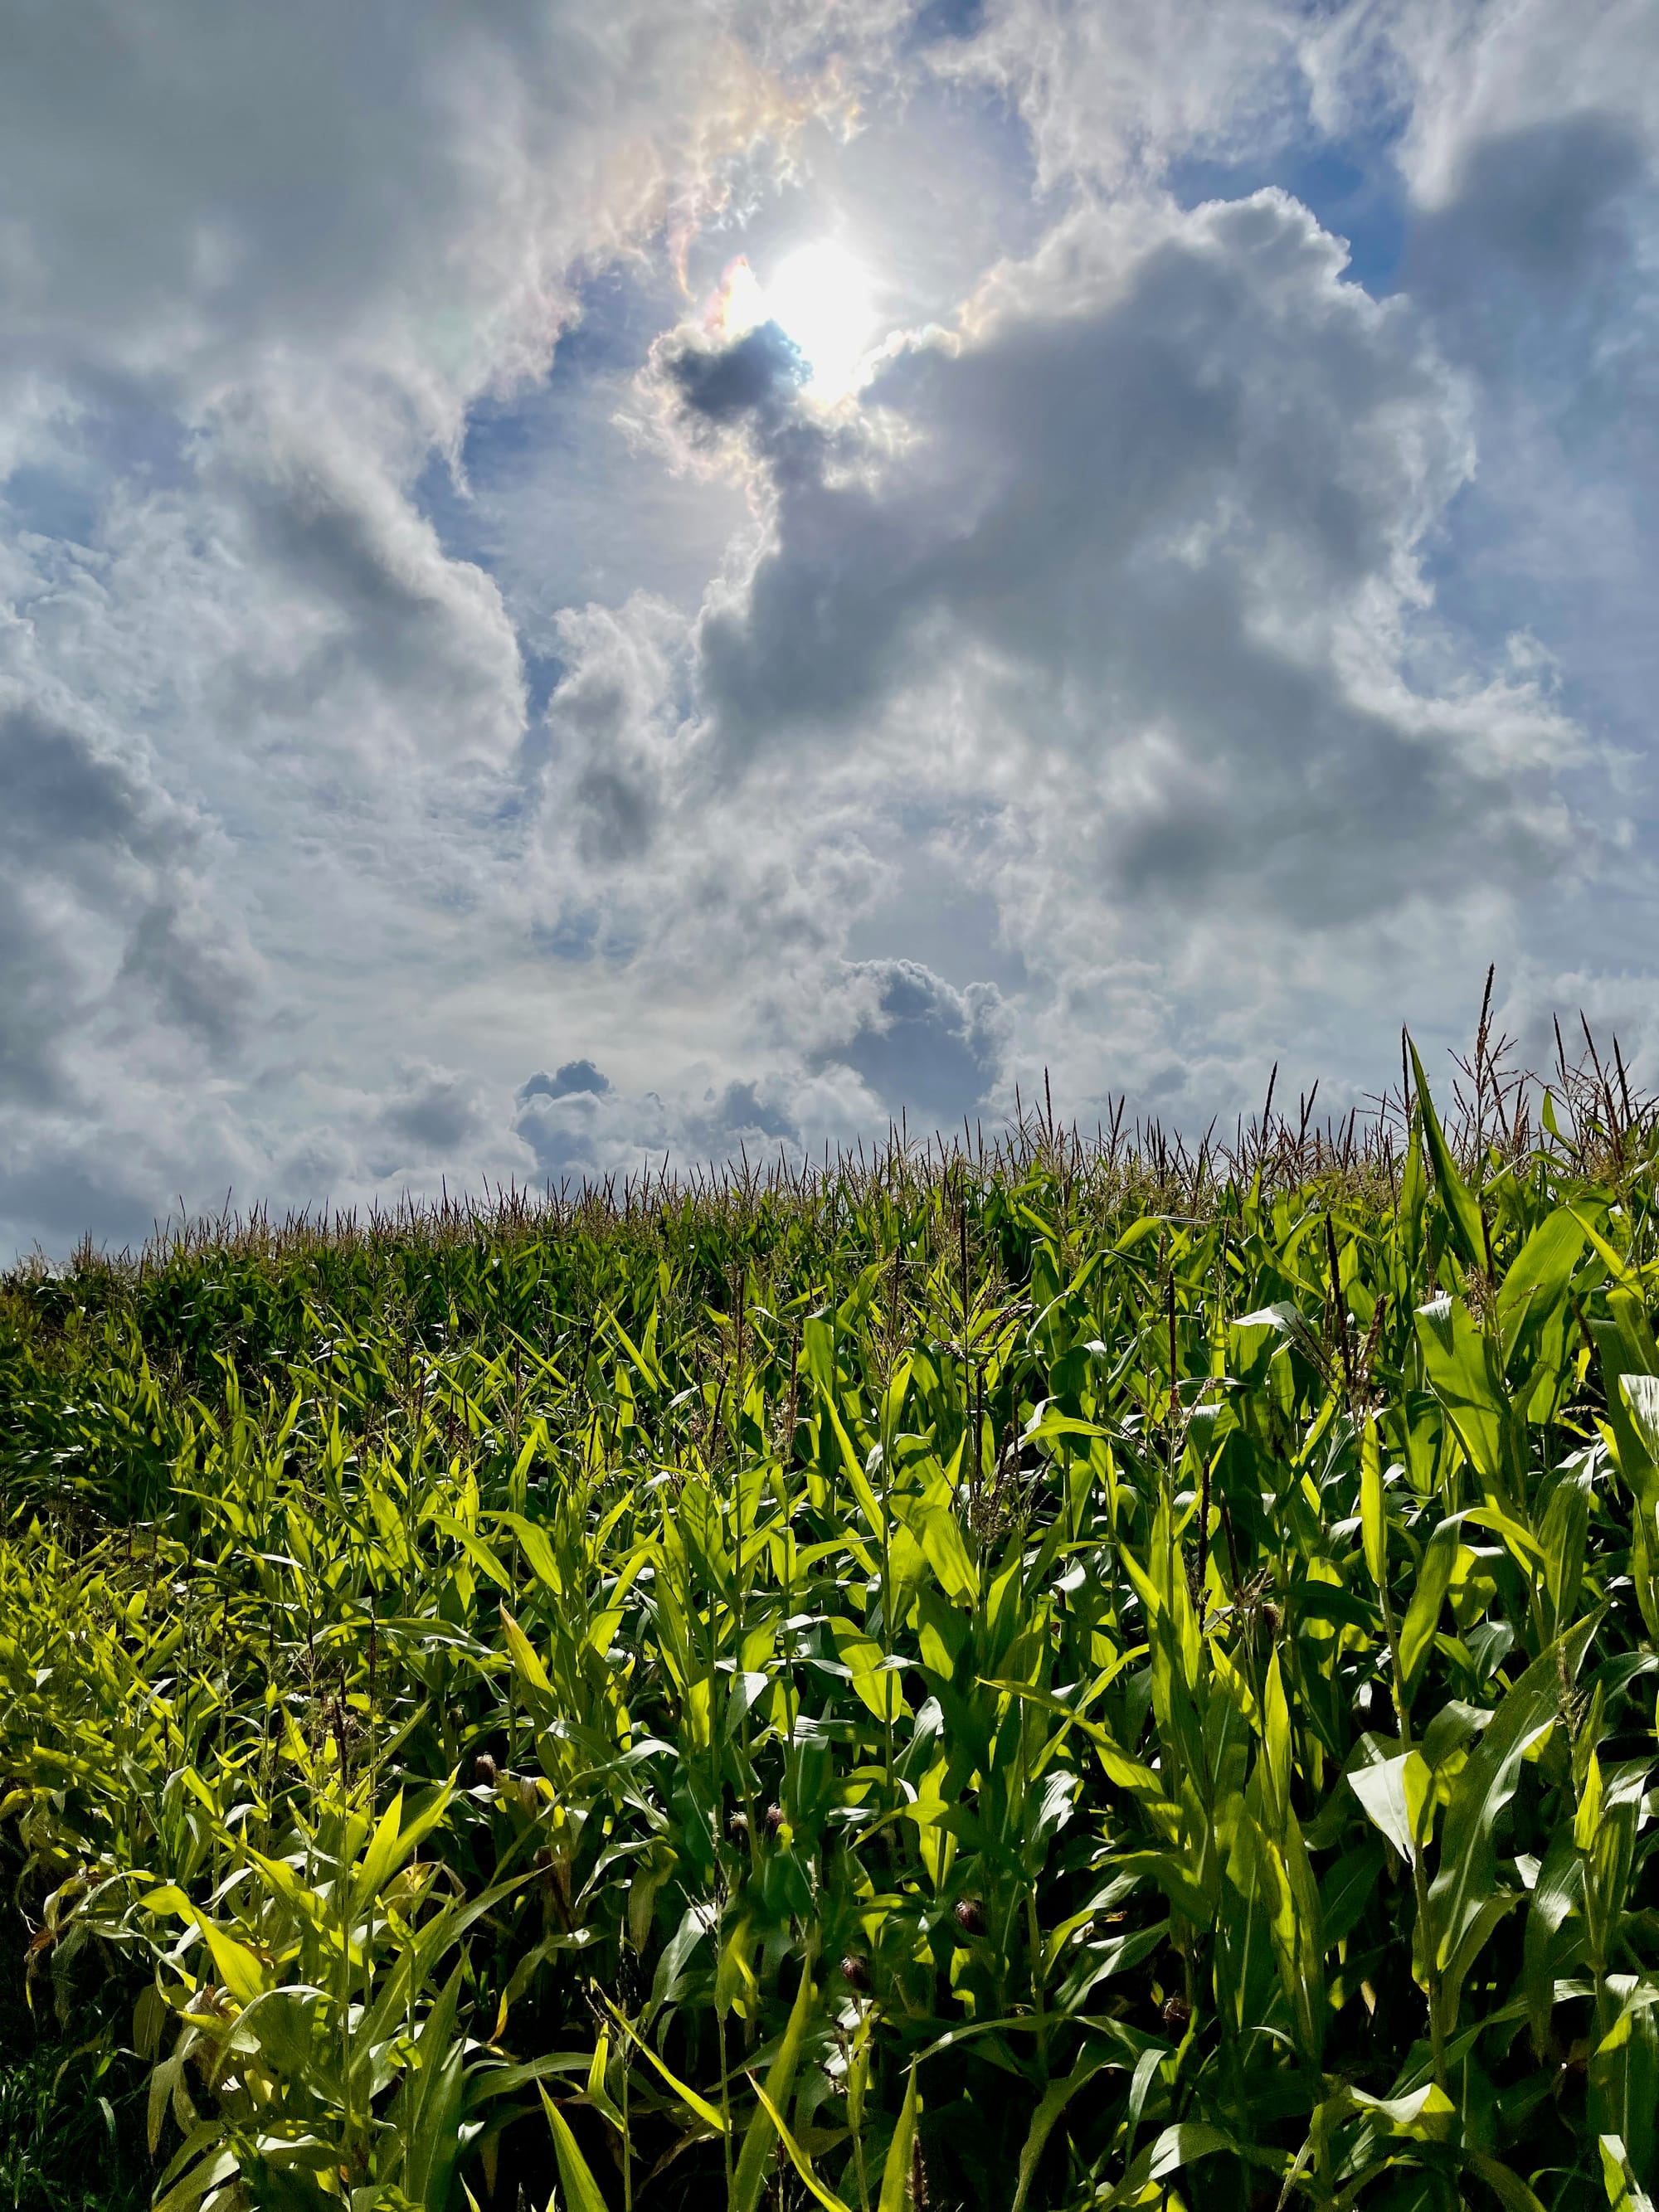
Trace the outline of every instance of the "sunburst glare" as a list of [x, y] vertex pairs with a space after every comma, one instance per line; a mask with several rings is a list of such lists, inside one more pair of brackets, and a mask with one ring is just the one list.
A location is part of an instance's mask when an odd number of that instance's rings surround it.
[[876, 334], [875, 309], [868, 275], [855, 257], [837, 243], [827, 240], [804, 246], [789, 255], [763, 287], [769, 314], [800, 349], [812, 372], [809, 388], [825, 398], [839, 397], [854, 387]]
[[799, 348], [811, 371], [806, 388], [813, 397], [833, 401], [855, 388], [877, 335], [876, 307], [869, 275], [856, 257], [835, 240], [818, 240], [795, 249], [763, 282], [745, 256], [728, 265], [709, 320], [712, 330], [726, 340], [735, 340], [766, 321], [774, 321]]

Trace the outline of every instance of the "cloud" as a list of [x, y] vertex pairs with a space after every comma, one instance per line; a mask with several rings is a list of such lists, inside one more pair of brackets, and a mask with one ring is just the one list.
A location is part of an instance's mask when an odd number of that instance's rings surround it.
[[[454, 1155], [483, 1130], [489, 1112], [482, 1083], [464, 1072], [425, 1062], [410, 1063], [400, 1071], [398, 1088], [380, 1107], [378, 1124], [386, 1134], [414, 1148], [413, 1162], [422, 1164]], [[392, 1172], [395, 1163], [377, 1169], [381, 1176]]]
[[799, 348], [776, 324], [768, 321], [724, 347], [690, 344], [675, 349], [666, 356], [666, 372], [689, 414], [715, 424], [731, 424], [747, 417], [762, 421], [776, 420], [810, 378], [810, 369]]
[[186, 903], [170, 898], [152, 902], [139, 915], [123, 958], [117, 987], [148, 986], [163, 1015], [181, 1030], [192, 1033], [222, 1056], [241, 1044], [258, 1009], [257, 986], [251, 989], [250, 960], [246, 943], [225, 940], [222, 921], [197, 899]]
[[827, 466], [780, 473], [771, 533], [744, 594], [712, 599], [697, 637], [706, 747], [725, 778], [788, 745], [799, 773], [825, 732], [939, 726], [942, 686], [967, 687], [972, 705], [938, 740], [948, 775], [982, 781], [1008, 805], [1052, 814], [1057, 837], [1088, 823], [1086, 879], [1124, 910], [1245, 911], [1295, 927], [1341, 912], [1366, 929], [1391, 905], [1455, 895], [1466, 873], [1516, 887], [1567, 862], [1571, 827], [1547, 775], [1571, 734], [1524, 679], [1416, 690], [1401, 660], [1403, 629], [1425, 600], [1424, 541], [1473, 468], [1463, 392], [1407, 301], [1380, 305], [1342, 278], [1343, 251], [1297, 204], [1271, 190], [1244, 201], [1121, 221], [1091, 214], [1063, 225], [1031, 264], [1003, 271], [970, 309], [961, 343], [922, 344], [886, 369], [866, 397], [872, 416], [896, 417], [904, 434], [862, 471]]
[[520, 1088], [513, 1131], [533, 1155], [538, 1174], [551, 1181], [638, 1171], [647, 1158], [659, 1169], [665, 1157], [684, 1166], [737, 1159], [742, 1153], [797, 1148], [804, 1133], [796, 1109], [804, 1085], [786, 1080], [730, 1079], [718, 1089], [708, 1085], [700, 1102], [690, 1096], [618, 1091], [588, 1063], [578, 1063], [551, 1079], [538, 1076]]
[[[1402, 275], [1454, 354], [1478, 368], [1483, 389], [1497, 410], [1520, 393], [1530, 411], [1570, 415], [1578, 442], [1615, 432], [1642, 444], [1656, 390], [1638, 332], [1659, 319], [1650, 246], [1659, 241], [1659, 205], [1643, 135], [1631, 118], [1603, 108], [1526, 123], [1470, 143], [1445, 198], [1419, 212], [1409, 234]], [[1503, 446], [1493, 435], [1493, 459], [1503, 463]]]
[[[210, 681], [222, 712], [234, 699], [269, 744], [296, 740], [322, 716], [353, 770], [369, 777], [427, 762], [447, 769], [471, 758], [497, 765], [509, 759], [523, 732], [526, 703], [520, 647], [493, 581], [477, 565], [449, 558], [368, 441], [356, 437], [349, 411], [319, 426], [265, 401], [225, 409], [214, 418], [198, 482], [196, 511], [216, 522], [220, 562], [192, 565], [196, 593], [227, 622], [228, 649], [216, 658]], [[245, 595], [222, 566], [227, 553], [254, 588]]]
[[526, 1101], [514, 1121], [514, 1131], [532, 1154], [536, 1168], [543, 1177], [556, 1179], [569, 1175], [597, 1172], [600, 1156], [594, 1141], [593, 1115], [590, 1097], [580, 1097], [554, 1101], [535, 1097]]
[[[1121, 1084], [1206, 1120], [1289, 1052], [1359, 1083], [1382, 1018], [1464, 1018], [1468, 963], [1510, 955], [1529, 1013], [1650, 938], [1656, 816], [1645, 764], [1654, 526], [1655, 35], [1650, 9], [1412, 0], [1315, 10], [1285, 0], [791, 4], [511, 0], [482, 17], [424, 3], [350, 19], [312, 0], [265, 20], [166, 0], [82, 25], [34, 10], [0, 91], [0, 1220], [17, 1237], [140, 1229], [179, 1198], [358, 1202], [480, 1177], [561, 1176], [848, 1139], [866, 1126], [998, 1113], [1047, 1064], [1066, 1111]], [[815, 238], [854, 251], [892, 340], [857, 400], [821, 406], [775, 325], [722, 347], [700, 320], [708, 287], [738, 251], [762, 272]], [[1398, 212], [1405, 245], [1366, 296], [1321, 209], [1348, 168]], [[551, 1036], [585, 1054], [532, 1076]], [[1634, 976], [1595, 1003], [1647, 1008]]]
[[131, 1028], [135, 998], [182, 1043], [197, 1069], [231, 1056], [264, 994], [262, 976], [243, 933], [210, 915], [208, 842], [200, 822], [160, 788], [142, 750], [121, 750], [67, 702], [54, 713], [22, 685], [0, 686], [0, 937], [7, 954], [0, 967], [0, 1090], [17, 1103], [61, 1103], [75, 1096], [76, 1056], [107, 1049]]
[[542, 1071], [532, 1076], [520, 1088], [518, 1096], [521, 1103], [539, 1096], [554, 1100], [577, 1094], [605, 1095], [612, 1089], [609, 1079], [587, 1059], [562, 1064], [551, 1076]]
[[1486, 630], [1527, 630], [1554, 662], [1564, 702], [1602, 741], [1580, 805], [1604, 823], [1610, 843], [1634, 834], [1632, 771], [1647, 750], [1659, 654], [1644, 593], [1632, 586], [1659, 561], [1659, 449], [1654, 342], [1659, 332], [1659, 36], [1651, 9], [1595, 4], [1565, 17], [1530, 0], [1453, 16], [1402, 3], [1376, 17], [1403, 119], [1395, 149], [1411, 203], [1401, 279], [1426, 311], [1443, 350], [1469, 374], [1480, 474], [1450, 521], [1440, 556], [1448, 611]]
[[600, 868], [626, 860], [646, 849], [659, 822], [665, 781], [673, 770], [677, 721], [672, 680], [673, 660], [684, 636], [684, 620], [661, 602], [637, 593], [619, 611], [597, 605], [563, 611], [556, 628], [562, 672], [548, 705], [547, 726], [551, 750], [543, 805], [560, 820], [586, 859]]
[[736, 13], [705, 0], [670, 15], [625, 0], [599, 23], [581, 7], [510, 0], [483, 21], [422, 4], [350, 22], [320, 0], [301, 0], [280, 19], [223, 15], [185, 0], [171, 0], [136, 19], [115, 6], [94, 7], [95, 35], [44, 10], [19, 27], [0, 100], [0, 140], [9, 175], [4, 249], [15, 343], [36, 360], [101, 362], [202, 392], [250, 369], [312, 380], [342, 370], [395, 376], [403, 401], [424, 422], [451, 413], [456, 395], [537, 361], [558, 325], [574, 259], [623, 244], [678, 198], [687, 213], [720, 197], [720, 163], [763, 132], [787, 133], [800, 108], [738, 40]]
[[711, 1112], [699, 1119], [712, 1141], [710, 1148], [717, 1156], [749, 1136], [787, 1141], [798, 1139], [801, 1132], [788, 1107], [763, 1099], [753, 1081], [730, 1082], [718, 1098], [710, 1100]]
[[[627, 834], [597, 841], [580, 805], [549, 799], [547, 882], [607, 915], [608, 959], [641, 1007], [702, 1001], [805, 1069], [855, 1078], [874, 1110], [953, 1121], [1050, 1067], [1080, 1104], [1121, 1084], [1156, 1085], [1182, 1111], [1243, 1097], [1291, 1024], [1331, 1042], [1380, 998], [1461, 1006], [1460, 944], [1511, 948], [1540, 889], [1565, 902], [1595, 876], [1598, 849], [1566, 781], [1587, 750], [1548, 662], [1523, 636], [1481, 644], [1439, 617], [1432, 562], [1475, 471], [1472, 387], [1413, 298], [1376, 301], [1346, 276], [1344, 246], [1289, 194], [1271, 189], [1183, 211], [1160, 195], [1081, 208], [987, 278], [952, 330], [896, 350], [850, 414], [824, 412], [750, 358], [709, 420], [757, 502], [759, 532], [713, 584], [694, 623], [659, 609], [645, 655], [637, 622], [587, 611], [551, 708], [549, 793], [625, 789]], [[977, 947], [945, 985], [933, 915], [945, 883]], [[702, 348], [694, 388], [728, 391]]]
[[960, 80], [990, 82], [1015, 100], [1030, 131], [1044, 179], [1084, 177], [1115, 186], [1137, 175], [1156, 175], [1174, 155], [1199, 149], [1218, 153], [1282, 138], [1292, 128], [1304, 94], [1303, 49], [1310, 30], [1310, 11], [1277, 0], [1237, 0], [1221, 9], [1198, 0], [1121, 0], [1109, 9], [1088, 5], [1086, 0], [988, 0], [977, 36], [962, 48], [934, 52], [933, 67]]
[[[0, 1087], [42, 1120], [13, 1133], [17, 1221], [37, 1222], [54, 1158], [68, 1188], [106, 1192], [88, 1218], [131, 1224], [117, 1171], [70, 1164], [99, 1130], [166, 1202], [225, 1170], [279, 1188], [287, 1172], [370, 1176], [361, 1146], [491, 1156], [465, 1097], [430, 1075], [369, 1115], [371, 1144], [351, 1103], [417, 1036], [447, 1068], [447, 1041], [425, 1034], [419, 957], [489, 896], [510, 830], [529, 707], [525, 652], [495, 578], [443, 545], [416, 493], [433, 456], [457, 478], [470, 410], [539, 378], [580, 308], [583, 273], [717, 216], [747, 161], [750, 188], [775, 172], [807, 117], [845, 104], [852, 82], [825, 77], [810, 25], [750, 37], [742, 9], [708, 0], [667, 15], [644, 0], [593, 13], [561, 0], [511, 0], [484, 21], [426, 3], [356, 20], [307, 0], [280, 21], [167, 0], [138, 13], [95, 6], [90, 27], [38, 9], [16, 27], [0, 94], [0, 672], [3, 676]], [[227, 1090], [211, 1135], [188, 1097], [209, 1069]], [[343, 1121], [300, 1137], [292, 1122], [322, 1109]]]
[[1619, 203], [1644, 179], [1645, 148], [1632, 119], [1610, 111], [1589, 110], [1528, 124], [1480, 138], [1467, 150], [1453, 191], [1419, 242], [1415, 281], [1420, 289], [1432, 253], [1486, 262], [1486, 289], [1512, 269], [1529, 287], [1556, 299], [1604, 282], [1629, 251], [1618, 219]]
[[[930, 66], [955, 82], [988, 82], [1015, 104], [1030, 135], [1043, 179], [1116, 190], [1158, 183], [1183, 158], [1255, 164], [1312, 149], [1342, 159], [1385, 146], [1419, 206], [1440, 207], [1460, 191], [1471, 151], [1486, 140], [1583, 115], [1618, 114], [1650, 142], [1659, 122], [1659, 27], [1640, 0], [1589, 0], [1569, 12], [1546, 0], [1512, 0], [1499, 9], [1473, 0], [1367, 0], [1364, 5], [1310, 8], [1295, 0], [1244, 0], [1219, 9], [1198, 0], [1121, 0], [1109, 9], [1073, 0], [988, 0], [969, 38], [930, 53]], [[1538, 205], [1536, 188], [1522, 187], [1521, 203]]]
[[826, 1026], [840, 1022], [842, 1032], [817, 1048], [811, 1064], [819, 1068], [839, 1064], [858, 1074], [887, 1115], [947, 1126], [980, 1105], [997, 1084], [1007, 1030], [1006, 1012], [994, 986], [976, 984], [957, 991], [920, 963], [902, 959], [850, 963], [825, 1013]]
[[[1335, 13], [1304, 47], [1316, 88], [1316, 111], [1324, 127], [1339, 131], [1351, 125], [1357, 107], [1385, 85], [1398, 126], [1397, 159], [1419, 206], [1442, 208], [1464, 188], [1472, 155], [1486, 141], [1583, 116], [1617, 116], [1650, 142], [1659, 120], [1659, 27], [1650, 9], [1626, 0], [1589, 0], [1567, 15], [1545, 0], [1513, 0], [1503, 9], [1483, 9], [1470, 0], [1388, 0], [1382, 7]], [[1522, 185], [1522, 205], [1540, 209], [1535, 188]], [[1570, 201], [1577, 188], [1572, 179], [1559, 178]]]

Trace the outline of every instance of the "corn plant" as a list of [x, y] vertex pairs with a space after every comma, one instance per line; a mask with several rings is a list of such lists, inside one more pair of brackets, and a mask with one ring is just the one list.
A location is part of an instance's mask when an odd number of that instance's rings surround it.
[[110, 2118], [165, 2207], [674, 2209], [1207, 2206], [1641, 2208], [1659, 2185], [1659, 1902], [1651, 1862], [1659, 1664], [1659, 1422], [1654, 1116], [1586, 1062], [1528, 1107], [1482, 1042], [1450, 1128], [1409, 1053], [1397, 1098], [1370, 1131], [1263, 1116], [1224, 1153], [1115, 1126], [1086, 1144], [1043, 1114], [1006, 1140], [688, 1187], [647, 1183], [388, 1222], [215, 1224], [129, 1261], [17, 1271], [1, 1295], [0, 1825], [18, 1905], [12, 1971], [44, 2040], [92, 2036], [129, 2089]]

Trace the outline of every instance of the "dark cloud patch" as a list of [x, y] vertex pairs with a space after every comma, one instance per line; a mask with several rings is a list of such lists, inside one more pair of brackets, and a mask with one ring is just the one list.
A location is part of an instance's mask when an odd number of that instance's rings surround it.
[[1249, 885], [1254, 908], [1298, 925], [1334, 902], [1353, 915], [1467, 884], [1470, 872], [1510, 885], [1560, 862], [1566, 823], [1492, 716], [1393, 684], [1353, 681], [1375, 624], [1380, 607], [1403, 611], [1424, 531], [1469, 466], [1455, 387], [1409, 302], [1376, 303], [1344, 278], [1342, 246], [1285, 193], [1269, 191], [1198, 208], [1138, 248], [1109, 224], [1082, 217], [986, 304], [979, 331], [959, 349], [926, 345], [897, 360], [867, 395], [911, 433], [896, 458], [871, 453], [865, 467], [777, 471], [776, 526], [744, 600], [710, 606], [698, 639], [715, 760], [729, 775], [800, 732], [903, 721], [908, 696], [953, 684], [975, 769], [995, 771], [992, 731], [1035, 765], [1068, 763], [1066, 836], [1087, 836], [1109, 896], [1127, 904], [1213, 908]]
[[732, 343], [719, 350], [690, 344], [667, 356], [666, 371], [684, 407], [691, 415], [718, 425], [730, 425], [750, 417], [764, 422], [775, 419], [792, 402], [811, 374], [800, 349], [775, 323], [768, 322], [757, 326]]
[[240, 929], [227, 933], [225, 925], [195, 903], [165, 896], [143, 911], [132, 931], [121, 966], [119, 983], [148, 987], [166, 1018], [180, 1029], [192, 1032], [218, 1055], [228, 1054], [247, 1035], [258, 1007], [251, 981], [247, 949]]
[[252, 482], [244, 495], [255, 544], [273, 568], [334, 610], [354, 651], [379, 661], [407, 651], [412, 640], [441, 612], [433, 576], [422, 576], [396, 559], [381, 519], [366, 509], [353, 487], [319, 467], [299, 465], [265, 483]]
[[[216, 675], [223, 712], [293, 733], [325, 716], [337, 732], [340, 751], [373, 768], [400, 756], [507, 760], [524, 738], [526, 695], [520, 649], [493, 586], [477, 566], [446, 559], [434, 531], [380, 483], [333, 426], [291, 418], [276, 433], [246, 408], [226, 410], [205, 452], [202, 493], [219, 505], [218, 526], [242, 567], [260, 577], [266, 603], [243, 623], [235, 651]], [[279, 631], [260, 618], [272, 604], [289, 616]]]
[[[416, 1160], [438, 1159], [453, 1154], [480, 1133], [487, 1119], [486, 1104], [477, 1079], [464, 1072], [428, 1063], [415, 1063], [404, 1069], [399, 1090], [384, 1102], [378, 1118], [380, 1130], [413, 1147]], [[390, 1172], [398, 1163], [392, 1162], [380, 1171]]]
[[14, 884], [0, 873], [0, 1099], [16, 1106], [46, 1107], [58, 1103], [65, 1089], [62, 1055], [66, 1033], [82, 991], [64, 946]]
[[894, 960], [850, 964], [844, 977], [844, 996], [858, 1013], [850, 1032], [818, 1049], [814, 1063], [819, 1069], [840, 1064], [857, 1073], [890, 1115], [908, 1113], [948, 1126], [983, 1101], [1000, 1075], [1005, 1024], [1000, 995], [989, 985], [971, 985], [960, 992], [915, 962]]
[[639, 855], [650, 843], [664, 811], [665, 773], [672, 753], [674, 721], [669, 661], [663, 641], [672, 619], [659, 604], [635, 602], [618, 613], [599, 607], [566, 611], [559, 624], [567, 665], [547, 708], [549, 759], [544, 782], [547, 810], [574, 838], [583, 858], [602, 868], [612, 868]]
[[[1410, 347], [1333, 295], [1340, 252], [1300, 209], [1271, 192], [1247, 204], [1200, 210], [1187, 228], [1138, 258], [1127, 283], [1102, 283], [1093, 311], [1047, 312], [1039, 285], [1029, 311], [958, 353], [927, 347], [899, 360], [869, 396], [896, 410], [917, 434], [918, 451], [895, 467], [784, 483], [776, 545], [758, 566], [746, 607], [711, 616], [702, 637], [708, 691], [727, 726], [742, 734], [848, 715], [902, 674], [910, 634], [933, 612], [957, 615], [1011, 651], [1046, 662], [1075, 653], [1097, 666], [1133, 640], [1141, 600], [1275, 535], [1334, 580], [1352, 581], [1386, 560], [1393, 515], [1364, 480], [1368, 410], [1425, 394]], [[1287, 289], [1310, 316], [1285, 314]], [[1284, 406], [1285, 377], [1297, 392], [1295, 410]], [[1197, 559], [1182, 543], [1201, 532]]]
[[540, 1071], [532, 1076], [520, 1088], [517, 1095], [521, 1103], [537, 1097], [556, 1099], [580, 1093], [604, 1096], [612, 1089], [609, 1079], [589, 1060], [584, 1058], [562, 1064], [551, 1074]]
[[800, 1128], [793, 1113], [782, 1105], [763, 1097], [754, 1081], [733, 1081], [716, 1097], [711, 1097], [707, 1115], [698, 1118], [714, 1149], [722, 1152], [747, 1135], [757, 1134], [771, 1139], [798, 1140]]
[[594, 859], [617, 862], [641, 851], [648, 842], [659, 815], [656, 795], [647, 779], [629, 770], [623, 763], [594, 762], [585, 767], [575, 781], [573, 795], [582, 821], [584, 848]]
[[735, 1079], [708, 1091], [700, 1106], [684, 1103], [668, 1108], [656, 1093], [629, 1094], [617, 1091], [588, 1063], [577, 1063], [586, 1073], [585, 1080], [562, 1085], [568, 1070], [533, 1079], [520, 1091], [512, 1129], [533, 1154], [538, 1172], [547, 1178], [576, 1177], [637, 1166], [643, 1154], [660, 1159], [665, 1151], [684, 1162], [726, 1160], [762, 1144], [799, 1142], [801, 1127], [786, 1089], [769, 1080]]
[[19, 865], [106, 867], [112, 852], [132, 860], [152, 862], [177, 855], [192, 842], [188, 829], [132, 765], [97, 745], [84, 732], [26, 699], [0, 712], [0, 790], [5, 796], [0, 813], [0, 848], [9, 849]]
[[1620, 204], [1647, 172], [1647, 151], [1643, 135], [1629, 118], [1609, 111], [1592, 110], [1533, 124], [1480, 139], [1468, 151], [1450, 201], [1423, 222], [1409, 272], [1419, 285], [1474, 263], [1481, 267], [1484, 283], [1507, 269], [1553, 295], [1581, 290], [1589, 278], [1602, 276], [1628, 252], [1629, 240]]
[[912, 19], [908, 37], [914, 44], [924, 46], [938, 42], [963, 42], [975, 38], [983, 28], [987, 12], [986, 0], [924, 0]]
[[525, 1101], [513, 1121], [514, 1133], [529, 1147], [542, 1176], [551, 1178], [591, 1171], [597, 1166], [593, 1096], [588, 1093], [571, 1093], [555, 1099], [538, 1093]]
[[118, 1163], [108, 1156], [110, 1148], [95, 1143], [75, 1145], [54, 1131], [54, 1137], [14, 1163], [0, 1156], [0, 1214], [10, 1225], [11, 1242], [19, 1252], [36, 1246], [55, 1259], [64, 1255], [92, 1231], [99, 1243], [113, 1248], [141, 1246], [155, 1231], [167, 1206], [159, 1195], [136, 1187], [131, 1161]]
[[131, 1034], [138, 1001], [173, 1031], [185, 1033], [222, 1062], [235, 1052], [262, 995], [258, 969], [240, 925], [204, 905], [201, 885], [202, 836], [198, 822], [158, 787], [141, 753], [119, 754], [88, 727], [23, 695], [0, 707], [0, 1094], [40, 1104], [73, 1097], [73, 1055], [94, 1025], [112, 1022]]
[[1659, 214], [1649, 147], [1632, 121], [1613, 112], [1590, 110], [1481, 137], [1467, 150], [1448, 198], [1420, 215], [1409, 234], [1403, 281], [1433, 313], [1447, 343], [1500, 386], [1518, 382], [1540, 392], [1553, 378], [1586, 386], [1587, 416], [1605, 415], [1619, 403], [1616, 385], [1631, 373], [1607, 337], [1653, 289], [1644, 236]]
[[[1502, 128], [1489, 116], [1442, 165], [1443, 186], [1416, 216], [1405, 278], [1431, 318], [1437, 340], [1478, 393], [1480, 469], [1468, 495], [1449, 513], [1433, 562], [1439, 601], [1448, 616], [1486, 634], [1529, 632], [1559, 671], [1562, 699], [1585, 726], [1640, 757], [1650, 750], [1659, 653], [1650, 591], [1634, 583], [1659, 566], [1659, 189], [1655, 130], [1620, 105], [1639, 83], [1659, 84], [1650, 53], [1621, 85], [1604, 81], [1602, 100]], [[1595, 797], [1595, 814], [1616, 823], [1633, 799], [1651, 835], [1652, 795], [1614, 789]], [[1566, 84], [1585, 60], [1576, 43]]]

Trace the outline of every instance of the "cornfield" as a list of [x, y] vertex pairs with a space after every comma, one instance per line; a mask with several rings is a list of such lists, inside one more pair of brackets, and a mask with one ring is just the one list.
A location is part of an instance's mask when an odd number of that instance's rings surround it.
[[1417, 1064], [1364, 1130], [1264, 1114], [1224, 1148], [1025, 1118], [1009, 1137], [685, 1185], [665, 1180], [380, 1221], [208, 1224], [132, 1257], [17, 1268], [0, 1289], [0, 1832], [14, 1901], [1, 2006], [0, 2191], [22, 2205], [447, 2212], [913, 2208], [1648, 2208], [1659, 2183], [1659, 1891], [1652, 1871], [1659, 1685], [1659, 1123], [1597, 1057], [1540, 1088], [1505, 1084], [1486, 1035], [1443, 1127]]

